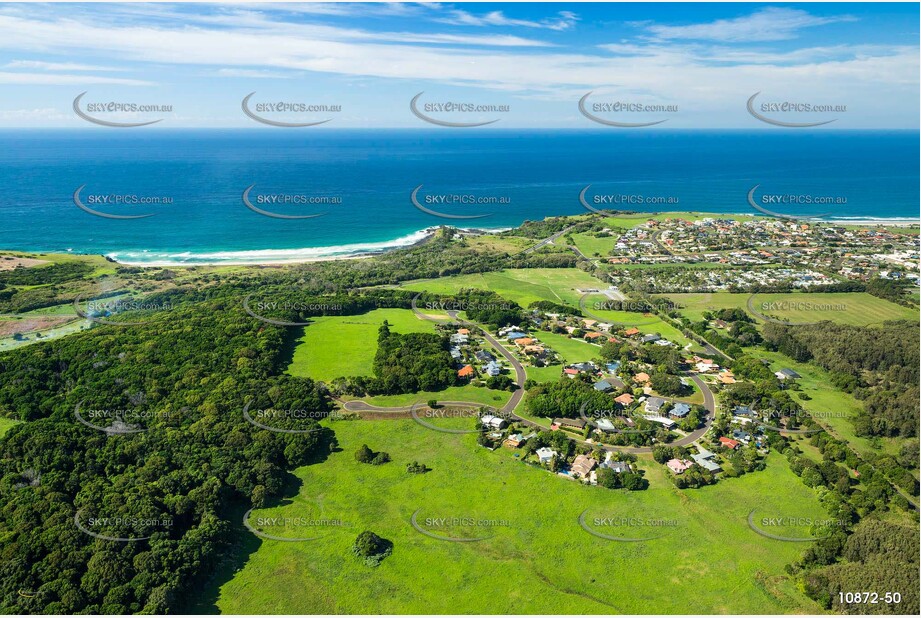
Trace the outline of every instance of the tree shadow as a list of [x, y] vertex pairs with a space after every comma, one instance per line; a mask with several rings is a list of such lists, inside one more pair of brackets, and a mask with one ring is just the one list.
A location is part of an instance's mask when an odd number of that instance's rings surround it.
[[[230, 507], [224, 517], [230, 525], [228, 536], [233, 542], [225, 552], [220, 563], [213, 568], [210, 576], [199, 584], [191, 587], [189, 594], [179, 605], [178, 613], [198, 615], [217, 614], [222, 613], [218, 605], [221, 595], [221, 588], [232, 579], [238, 571], [245, 567], [252, 555], [256, 553], [264, 542], [275, 542], [264, 540], [246, 528], [243, 518], [250, 509], [249, 504], [241, 502]], [[301, 490], [304, 482], [289, 470], [284, 476], [281, 494], [268, 502], [266, 508], [290, 505]], [[302, 465], [315, 465], [325, 462], [330, 453], [340, 451], [334, 432], [325, 428], [320, 437], [320, 444], [313, 451], [310, 458]]]

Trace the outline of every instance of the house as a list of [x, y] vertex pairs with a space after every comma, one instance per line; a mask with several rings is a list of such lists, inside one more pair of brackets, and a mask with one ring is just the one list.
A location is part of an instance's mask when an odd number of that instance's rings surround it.
[[692, 466], [692, 462], [688, 460], [674, 458], [666, 462], [666, 466], [675, 474], [681, 474]]
[[628, 463], [616, 460], [613, 457], [613, 453], [608, 452], [606, 456], [605, 462], [600, 465], [600, 467], [608, 468], [615, 472], [619, 473], [630, 472], [631, 468]]
[[480, 419], [481, 424], [485, 427], [489, 427], [495, 429], [501, 429], [506, 426], [506, 422], [503, 418], [486, 414], [488, 415], [483, 415]]
[[662, 408], [666, 403], [664, 399], [657, 397], [649, 397], [646, 401], [645, 405], [645, 409], [647, 413], [655, 415], [659, 413]]
[[700, 453], [691, 456], [695, 463], [705, 469], [713, 473], [720, 472], [721, 468], [719, 464], [712, 459], [716, 456], [714, 454], [704, 449], [700, 449]]
[[700, 373], [707, 373], [711, 371], [719, 370], [719, 365], [711, 360], [702, 359], [696, 362], [696, 370]]
[[593, 362], [587, 361], [588, 362], [575, 363], [570, 366], [582, 372], [589, 372], [593, 373], [597, 371], [597, 367]]
[[650, 343], [655, 342], [661, 339], [660, 335], [654, 334], [647, 334], [641, 338], [641, 343]]
[[738, 441], [725, 437], [720, 437], [719, 440], [720, 444], [728, 448], [734, 450], [740, 446], [740, 444]]
[[779, 380], [796, 379], [801, 378], [801, 375], [791, 369], [787, 368], [784, 368], [774, 374]]
[[616, 373], [622, 363], [619, 361], [613, 361], [606, 364], [606, 370], [610, 373]]
[[632, 327], [624, 331], [624, 335], [628, 337], [631, 337], [639, 334], [640, 330], [636, 327]]
[[523, 348], [523, 352], [528, 355], [546, 356], [546, 352], [545, 348], [541, 345], [528, 345]]
[[460, 349], [456, 347], [452, 347], [451, 349], [450, 347], [450, 354], [452, 358], [453, 359], [458, 361], [461, 359], [462, 355]]
[[603, 392], [609, 392], [613, 390], [611, 383], [605, 380], [599, 380], [598, 382], [594, 383], [593, 388], [598, 391]]
[[582, 430], [586, 425], [586, 421], [582, 419], [557, 418], [553, 419], [551, 429], [552, 429], [554, 424], [557, 427], [563, 427]]
[[633, 376], [633, 381], [639, 383], [648, 383], [650, 378], [648, 374], [644, 372], [640, 372]]
[[684, 418], [688, 416], [690, 412], [691, 408], [690, 404], [678, 402], [669, 411], [669, 415], [674, 418]]
[[585, 455], [578, 455], [571, 466], [570, 469], [573, 475], [580, 478], [587, 478], [592, 470], [597, 466], [597, 462], [593, 459]]
[[519, 347], [525, 347], [535, 344], [535, 339], [528, 337], [522, 337], [514, 339], [514, 344]]
[[522, 338], [527, 337], [525, 333], [518, 331], [509, 332], [506, 336], [507, 340], [512, 341]]
[[470, 334], [470, 330], [466, 328], [461, 328], [457, 330], [457, 334], [465, 335], [469, 335]]
[[635, 399], [633, 395], [629, 393], [624, 393], [614, 398], [614, 401], [625, 407], [631, 405]]
[[737, 416], [754, 417], [754, 411], [750, 407], [746, 406], [736, 406], [732, 411], [733, 416]]
[[644, 415], [644, 418], [649, 421], [658, 423], [663, 425], [665, 428], [670, 430], [676, 426], [676, 422], [668, 418], [663, 416], [653, 415]]
[[468, 364], [461, 368], [457, 373], [458, 377], [468, 379], [472, 378], [475, 374], [474, 368]]
[[665, 347], [666, 346], [672, 346], [675, 344], [674, 343], [668, 340], [664, 339], [659, 339], [653, 342], [655, 343], [653, 344]]
[[483, 362], [495, 361], [495, 356], [488, 351], [480, 350], [475, 353], [475, 357], [479, 360]]
[[718, 375], [718, 379], [720, 383], [725, 384], [733, 384], [737, 382], [734, 377], [729, 371], [724, 371]]
[[504, 440], [504, 445], [513, 448], [518, 448], [525, 441], [521, 433], [509, 435], [505, 441]]
[[596, 332], [589, 332], [585, 334], [584, 339], [591, 341], [594, 341], [605, 336], [600, 333]]
[[571, 378], [573, 378], [579, 374], [580, 372], [576, 369], [574, 368], [568, 367], [563, 370], [564, 374]]
[[500, 375], [502, 371], [501, 365], [495, 361], [492, 361], [487, 364], [486, 369], [486, 373], [490, 376], [494, 377]]
[[469, 336], [462, 334], [452, 334], [450, 337], [450, 342], [454, 344], [461, 345], [465, 345], [469, 343]]
[[540, 463], [545, 464], [549, 463], [552, 459], [558, 455], [558, 453], [548, 447], [543, 447], [536, 450], [535, 453], [539, 459]]
[[747, 444], [751, 442], [751, 435], [748, 433], [739, 429], [732, 431], [732, 436], [734, 440]]
[[600, 418], [595, 421], [596, 428], [602, 432], [611, 433], [616, 431], [616, 427], [610, 419], [606, 418]]

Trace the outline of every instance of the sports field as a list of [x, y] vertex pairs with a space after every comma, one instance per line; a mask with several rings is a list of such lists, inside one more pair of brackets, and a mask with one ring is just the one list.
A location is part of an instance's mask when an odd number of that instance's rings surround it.
[[[491, 452], [476, 445], [475, 436], [439, 433], [408, 420], [332, 422], [341, 447], [323, 463], [296, 470], [300, 488], [281, 505], [257, 511], [252, 517], [288, 517], [287, 524], [258, 528], [263, 532], [286, 538], [321, 538], [290, 542], [249, 537], [246, 559], [219, 589], [215, 605], [222, 613], [487, 613], [818, 613], [821, 609], [803, 596], [784, 574], [784, 565], [798, 558], [806, 545], [761, 537], [748, 527], [747, 516], [755, 508], [758, 517], [825, 517], [814, 493], [790, 472], [783, 457], [770, 455], [767, 470], [698, 490], [678, 491], [666, 478], [664, 468], [646, 461], [650, 489], [633, 493], [586, 486], [520, 463], [508, 449]], [[393, 553], [377, 567], [366, 566], [349, 552], [356, 535], [368, 529], [393, 542]], [[376, 466], [357, 463], [352, 453], [363, 444], [392, 455], [392, 463]], [[618, 542], [595, 537], [580, 527], [579, 517], [585, 511], [588, 528], [620, 538], [656, 538], [642, 542]], [[433, 538], [415, 529], [410, 521], [415, 512], [418, 527], [444, 537], [485, 539], [473, 542], [454, 542]], [[415, 460], [432, 469], [424, 475], [409, 475], [404, 467]], [[644, 525], [604, 525], [607, 518], [642, 520]], [[326, 522], [316, 527], [297, 527], [297, 522]], [[453, 525], [438, 526], [434, 520], [454, 518]], [[473, 424], [469, 419], [453, 419], [448, 425]]]
[[378, 329], [386, 319], [392, 330], [399, 333], [418, 332], [435, 332], [435, 323], [418, 318], [409, 309], [377, 309], [364, 314], [352, 316], [324, 316], [312, 319], [310, 324], [304, 328], [304, 334], [297, 340], [292, 362], [287, 369], [288, 374], [326, 381], [345, 376], [372, 375], [372, 362], [377, 349]]

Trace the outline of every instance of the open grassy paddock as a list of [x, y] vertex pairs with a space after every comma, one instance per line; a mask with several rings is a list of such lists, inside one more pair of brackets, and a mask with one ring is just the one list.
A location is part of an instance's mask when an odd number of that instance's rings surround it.
[[403, 287], [410, 290], [426, 291], [438, 294], [453, 294], [462, 289], [473, 289], [490, 290], [509, 300], [516, 302], [524, 307], [535, 301], [544, 300], [577, 306], [581, 295], [576, 289], [599, 289], [607, 286], [587, 273], [576, 268], [551, 269], [545, 268], [507, 270], [477, 274], [446, 277], [433, 280], [424, 280], [407, 283]]
[[[342, 421], [331, 423], [342, 448], [324, 463], [298, 469], [299, 491], [281, 505], [255, 512], [252, 517], [282, 517], [339, 522], [321, 527], [263, 526], [260, 531], [284, 538], [321, 538], [298, 543], [256, 538], [254, 551], [220, 590], [215, 606], [224, 613], [688, 613], [819, 613], [819, 607], [803, 596], [784, 574], [784, 565], [798, 558], [805, 544], [776, 541], [754, 533], [746, 523], [752, 508], [762, 517], [796, 514], [805, 517], [825, 516], [814, 493], [790, 472], [783, 458], [772, 454], [767, 470], [698, 490], [679, 491], [666, 479], [663, 467], [645, 462], [651, 486], [647, 491], [625, 492], [585, 486], [519, 462], [506, 448], [491, 452], [476, 445], [474, 436], [439, 433], [408, 420]], [[369, 529], [394, 543], [393, 553], [375, 568], [366, 566], [349, 552], [356, 535]], [[357, 463], [352, 453], [362, 444], [390, 453], [393, 461], [381, 467]], [[594, 537], [579, 526], [578, 517], [585, 511], [589, 527], [620, 538], [656, 538], [643, 542], [620, 542]], [[450, 542], [425, 536], [410, 524], [414, 512], [421, 528], [439, 535], [460, 538], [489, 537], [475, 542]], [[596, 518], [642, 518], [644, 526], [604, 526]], [[428, 519], [473, 518], [473, 524], [437, 527]], [[407, 475], [405, 465], [417, 460], [433, 470], [423, 475]], [[470, 419], [451, 419], [444, 426], [472, 426]]]
[[[694, 321], [703, 320], [703, 312], [729, 308], [739, 308], [748, 312], [748, 302], [750, 298], [756, 311], [768, 317], [795, 324], [827, 320], [843, 324], [861, 326], [878, 325], [888, 320], [919, 320], [919, 310], [905, 307], [863, 292], [831, 293], [798, 292], [777, 294], [735, 294], [728, 292], [670, 294], [658, 295], [669, 298], [681, 307], [680, 312]], [[757, 316], [753, 316], [759, 324], [765, 322]]]
[[312, 319], [310, 324], [303, 328], [303, 335], [298, 338], [291, 363], [286, 371], [292, 375], [326, 381], [345, 376], [372, 375], [372, 362], [377, 349], [378, 329], [386, 319], [393, 331], [401, 333], [416, 332], [435, 332], [435, 323], [418, 318], [409, 309], [377, 309], [361, 315], [343, 316], [323, 316]]

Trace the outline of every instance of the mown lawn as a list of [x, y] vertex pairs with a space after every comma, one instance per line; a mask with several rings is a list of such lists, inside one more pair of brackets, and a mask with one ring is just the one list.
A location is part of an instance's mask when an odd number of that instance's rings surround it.
[[416, 332], [435, 332], [435, 323], [417, 318], [409, 309], [377, 309], [364, 314], [352, 316], [324, 316], [312, 319], [310, 324], [304, 328], [304, 333], [298, 340], [287, 372], [292, 375], [327, 381], [344, 376], [373, 375], [372, 364], [377, 348], [378, 329], [386, 319], [393, 331], [401, 333]]
[[[679, 491], [666, 479], [663, 467], [646, 463], [651, 487], [646, 492], [626, 492], [587, 487], [521, 463], [505, 448], [493, 453], [476, 445], [474, 436], [439, 433], [408, 420], [332, 422], [342, 450], [324, 462], [296, 470], [301, 488], [282, 505], [254, 512], [253, 516], [338, 520], [342, 524], [307, 529], [291, 524], [263, 529], [279, 537], [321, 537], [313, 541], [287, 542], [261, 539], [244, 565], [221, 588], [216, 604], [222, 613], [416, 613], [420, 614], [511, 613], [608, 614], [649, 613], [818, 613], [821, 609], [803, 596], [784, 574], [783, 566], [799, 557], [805, 545], [766, 539], [748, 528], [746, 516], [755, 508], [759, 517], [825, 517], [814, 494], [790, 472], [783, 457], [771, 455], [767, 470], [700, 490]], [[669, 528], [599, 527], [603, 533], [626, 537], [663, 536], [646, 542], [623, 543], [594, 537], [579, 527], [578, 518], [586, 510], [589, 522], [608, 517], [674, 521]], [[393, 553], [375, 568], [366, 566], [349, 551], [356, 535], [369, 529], [394, 543]], [[390, 453], [393, 461], [380, 467], [357, 463], [352, 453], [363, 443]], [[459, 517], [493, 521], [501, 525], [433, 528], [425, 519]], [[424, 536], [409, 524], [414, 512], [423, 527], [440, 535], [464, 538], [488, 536], [485, 540], [465, 543], [449, 542]], [[405, 465], [416, 460], [433, 469], [425, 475], [407, 475]], [[470, 420], [453, 419], [455, 424], [473, 424]]]
[[432, 398], [441, 401], [461, 401], [479, 403], [500, 408], [510, 399], [511, 393], [507, 391], [499, 391], [483, 387], [467, 386], [451, 387], [438, 392], [421, 391], [417, 393], [394, 395], [385, 395], [366, 398], [362, 400], [374, 406], [387, 407], [407, 406], [417, 403], [425, 403]]

